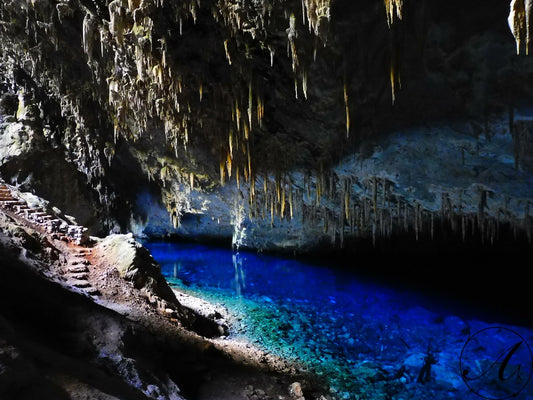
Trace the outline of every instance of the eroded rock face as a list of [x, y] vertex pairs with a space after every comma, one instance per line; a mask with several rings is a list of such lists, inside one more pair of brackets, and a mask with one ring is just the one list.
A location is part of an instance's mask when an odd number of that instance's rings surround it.
[[[507, 160], [516, 156], [505, 147], [490, 155], [477, 152], [495, 135], [511, 135], [508, 120], [519, 114], [532, 96], [531, 59], [517, 56], [514, 35], [528, 30], [506, 26], [509, 4], [493, 0], [482, 6], [458, 2], [292, 1], [194, 1], [122, 0], [28, 1], [5, 1], [1, 4], [0, 73], [2, 81], [0, 170], [5, 178], [34, 190], [63, 208], [71, 206], [81, 223], [106, 230], [223, 238], [243, 247], [305, 249], [321, 243], [344, 244], [348, 236], [369, 240], [403, 234], [433, 238], [436, 224], [461, 236], [484, 234], [482, 240], [495, 240], [499, 218], [505, 214], [505, 223], [529, 237], [527, 176], [519, 169], [498, 178], [497, 164], [488, 168], [490, 159]], [[408, 154], [393, 170], [386, 165], [387, 159], [409, 147]], [[418, 134], [422, 128], [434, 132], [438, 122], [440, 143]], [[444, 159], [446, 167], [427, 175], [406, 172], [421, 168], [438, 169]], [[389, 134], [401, 130], [408, 143], [395, 142]], [[433, 150], [417, 152], [411, 140], [421, 140], [419, 149], [433, 145]], [[468, 164], [469, 154], [480, 158], [480, 165]], [[454, 156], [448, 149], [457, 146]]]

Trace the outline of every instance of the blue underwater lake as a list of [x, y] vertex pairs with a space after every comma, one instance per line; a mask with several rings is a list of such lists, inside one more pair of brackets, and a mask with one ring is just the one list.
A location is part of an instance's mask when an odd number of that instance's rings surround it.
[[159, 263], [168, 282], [180, 290], [226, 307], [235, 318], [230, 335], [246, 339], [269, 352], [301, 363], [309, 370], [323, 377], [330, 384], [332, 397], [336, 399], [500, 399], [508, 398], [533, 399], [533, 385], [530, 381], [533, 364], [533, 356], [529, 346], [533, 345], [533, 329], [529, 326], [515, 325], [499, 320], [497, 315], [476, 312], [455, 302], [421, 293], [412, 288], [384, 282], [350, 271], [292, 259], [197, 244], [150, 241], [144, 244]]

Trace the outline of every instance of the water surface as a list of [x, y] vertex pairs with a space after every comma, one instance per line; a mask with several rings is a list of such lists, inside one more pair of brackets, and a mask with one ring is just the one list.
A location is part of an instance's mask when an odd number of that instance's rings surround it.
[[411, 289], [388, 285], [362, 277], [356, 273], [311, 264], [296, 260], [244, 252], [235, 253], [228, 249], [195, 244], [151, 242], [145, 244], [162, 267], [162, 271], [169, 283], [184, 291], [224, 305], [238, 318], [231, 335], [245, 337], [270, 352], [303, 363], [306, 367], [327, 379], [336, 399], [452, 399], [508, 398], [514, 395], [533, 396], [533, 389], [529, 381], [533, 360], [528, 345], [533, 342], [533, 331], [526, 327], [504, 324], [495, 317], [488, 320], [486, 315], [476, 315], [441, 300], [423, 295]]

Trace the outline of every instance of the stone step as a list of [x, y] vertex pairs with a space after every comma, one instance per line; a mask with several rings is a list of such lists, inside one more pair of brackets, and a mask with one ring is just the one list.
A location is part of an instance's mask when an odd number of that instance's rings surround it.
[[88, 288], [93, 286], [87, 281], [85, 280], [68, 280], [67, 283], [68, 284], [71, 286], [82, 289]]
[[86, 290], [84, 291], [91, 296], [96, 297], [101, 295], [100, 291], [97, 289], [93, 287], [92, 287], [84, 289]]
[[67, 268], [67, 273], [88, 273], [89, 271], [87, 267], [85, 266], [70, 266], [68, 267]]
[[88, 273], [84, 271], [82, 272], [67, 272], [68, 277], [72, 279], [79, 280], [88, 280]]
[[28, 214], [31, 214], [32, 216], [39, 217], [44, 217], [48, 214], [40, 209], [29, 209], [28, 212]]
[[2, 204], [6, 206], [10, 206], [15, 207], [13, 206], [21, 205], [25, 204], [25, 203], [19, 200], [15, 199], [5, 200], [1, 202]]
[[88, 252], [82, 252], [74, 253], [74, 255], [73, 256], [78, 259], [82, 259], [90, 255], [91, 255], [92, 252], [90, 251]]
[[69, 262], [71, 263], [68, 264], [73, 265], [89, 265], [91, 264], [90, 261], [85, 258], [85, 256], [76, 256], [75, 254], [76, 259]]

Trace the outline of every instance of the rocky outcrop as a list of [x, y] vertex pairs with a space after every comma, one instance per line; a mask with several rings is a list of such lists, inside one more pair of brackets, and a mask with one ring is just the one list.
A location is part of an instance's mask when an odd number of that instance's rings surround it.
[[[459, 238], [469, 237], [480, 243], [495, 242], [502, 218], [508, 230], [527, 242], [529, 234], [527, 171], [506, 169], [516, 154], [508, 150], [507, 139], [512, 140], [512, 121], [527, 109], [531, 95], [531, 59], [517, 55], [513, 34], [523, 41], [528, 30], [525, 9], [512, 18], [511, 31], [506, 23], [510, 8], [506, 2], [490, 1], [483, 8], [462, 2], [330, 1], [185, 1], [178, 4], [153, 0], [134, 1], [118, 0], [30, 1], [4, 1], [1, 6], [0, 72], [3, 82], [0, 171], [5, 179], [49, 198], [92, 230], [218, 238], [249, 248], [301, 250], [345, 245], [350, 240], [374, 242], [397, 236], [438, 240], [437, 229]], [[388, 167], [386, 158], [410, 149], [395, 171]], [[496, 135], [505, 137], [505, 147], [497, 148], [488, 142]], [[439, 141], [418, 133], [422, 130], [438, 135]], [[421, 168], [431, 171], [427, 176], [414, 172]], [[405, 142], [393, 139], [401, 130]], [[491, 154], [480, 152], [480, 148], [491, 148]], [[505, 178], [498, 172], [503, 163]]]
[[225, 321], [207, 317], [183, 306], [177, 299], [174, 293], [161, 273], [161, 269], [148, 250], [135, 240], [132, 234], [126, 235], [111, 235], [101, 239], [93, 238], [96, 242], [93, 249], [93, 258], [97, 265], [109, 265], [117, 271], [119, 277], [132, 283], [134, 288], [140, 291], [147, 300], [168, 316], [178, 319], [184, 326], [206, 337], [216, 337], [228, 334], [228, 327]]
[[143, 290], [149, 296], [157, 296], [164, 300], [171, 302], [176, 302], [176, 298], [164, 278], [161, 274], [159, 265], [155, 261], [147, 250], [140, 244], [135, 241], [132, 235], [110, 235], [103, 239], [98, 241], [95, 247], [95, 251], [105, 258], [108, 263], [115, 266], [121, 278], [131, 281], [136, 289]]

